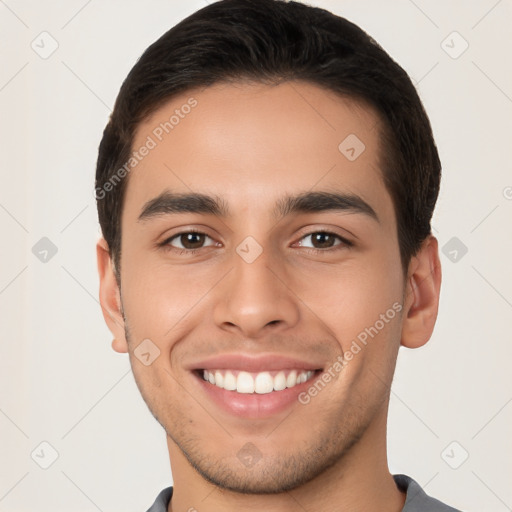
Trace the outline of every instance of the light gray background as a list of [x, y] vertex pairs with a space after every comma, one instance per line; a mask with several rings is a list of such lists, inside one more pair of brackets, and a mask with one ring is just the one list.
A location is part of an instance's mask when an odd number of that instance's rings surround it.
[[[93, 180], [98, 143], [122, 81], [143, 50], [179, 20], [206, 4], [204, 0], [182, 1], [63, 0], [48, 2], [0, 0], [0, 110], [1, 119], [0, 258], [0, 511], [145, 511], [159, 491], [172, 482], [163, 431], [145, 407], [132, 377], [127, 356], [111, 351], [111, 338], [100, 313], [94, 245], [99, 236], [93, 191]], [[512, 167], [510, 153], [512, 138], [512, 1], [319, 0], [312, 2], [349, 18], [371, 34], [412, 75], [430, 116], [443, 163], [442, 189], [433, 224], [442, 248], [455, 236], [469, 249], [465, 255], [449, 246], [442, 255], [443, 281], [439, 319], [431, 342], [415, 352], [401, 348], [390, 408], [389, 445], [391, 471], [409, 473], [433, 495], [467, 511], [512, 511], [512, 390], [510, 373], [512, 312]], [[59, 250], [53, 257], [33, 254], [32, 247], [43, 237], [48, 237]], [[46, 60], [32, 49], [31, 43], [43, 54], [53, 43], [45, 31], [60, 45]], [[39, 467], [52, 462], [52, 448], [59, 456], [47, 470]]]

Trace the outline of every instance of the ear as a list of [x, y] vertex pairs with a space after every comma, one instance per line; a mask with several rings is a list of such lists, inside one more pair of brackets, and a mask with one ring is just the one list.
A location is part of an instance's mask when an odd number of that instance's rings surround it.
[[431, 337], [437, 317], [441, 282], [441, 266], [438, 251], [438, 241], [434, 236], [429, 235], [416, 255], [412, 257], [409, 265], [407, 282], [405, 294], [401, 344], [409, 348], [417, 348], [424, 345]]
[[102, 237], [98, 242], [96, 247], [97, 253], [97, 261], [100, 284], [100, 291], [99, 295], [103, 316], [108, 327], [114, 337], [112, 344], [113, 350], [122, 353], [128, 352], [128, 348], [125, 336], [125, 329], [121, 303], [120, 292], [118, 284], [116, 280], [114, 266], [110, 254], [107, 242]]

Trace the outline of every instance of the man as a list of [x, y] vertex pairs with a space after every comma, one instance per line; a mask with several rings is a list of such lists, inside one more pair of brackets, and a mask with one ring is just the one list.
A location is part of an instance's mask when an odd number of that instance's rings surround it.
[[101, 305], [105, 319], [114, 336], [113, 350], [128, 353], [137, 385], [152, 414], [165, 430], [174, 484], [160, 493], [150, 512], [271, 510], [368, 511], [446, 511], [455, 510], [426, 495], [415, 481], [404, 475], [391, 475], [387, 466], [386, 427], [389, 396], [399, 346], [418, 348], [430, 339], [437, 315], [441, 276], [437, 239], [431, 235], [430, 221], [439, 190], [441, 166], [428, 119], [409, 77], [368, 35], [351, 23], [324, 10], [281, 0], [222, 0], [199, 11], [177, 25], [146, 50], [124, 82], [100, 144], [96, 180], [99, 217], [104, 237], [97, 245]]

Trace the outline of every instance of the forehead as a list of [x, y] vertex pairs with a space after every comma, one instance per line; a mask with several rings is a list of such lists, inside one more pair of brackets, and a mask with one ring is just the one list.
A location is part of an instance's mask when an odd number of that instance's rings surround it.
[[[261, 208], [273, 206], [275, 201], [285, 193], [332, 189], [358, 195], [389, 215], [392, 204], [382, 180], [379, 160], [380, 122], [374, 111], [360, 103], [314, 85], [302, 82], [286, 82], [278, 85], [248, 84], [217, 84], [201, 90], [196, 89], [175, 97], [156, 111], [138, 127], [131, 150], [144, 154], [129, 175], [125, 204], [137, 204], [141, 206], [165, 190], [184, 193], [193, 191], [222, 197], [233, 210], [246, 208], [250, 205]], [[146, 151], [138, 151], [145, 147], [151, 148]]]

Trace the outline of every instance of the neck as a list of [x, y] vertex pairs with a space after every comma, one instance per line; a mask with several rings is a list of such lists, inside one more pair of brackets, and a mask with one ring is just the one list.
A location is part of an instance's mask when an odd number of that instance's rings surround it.
[[386, 440], [386, 428], [387, 406], [365, 432], [359, 440], [342, 459], [309, 482], [288, 492], [264, 495], [242, 494], [222, 489], [206, 481], [188, 462], [181, 451], [168, 436], [168, 444], [174, 483], [173, 496], [167, 512], [187, 511], [216, 512], [245, 512], [263, 509], [267, 512], [295, 512], [299, 509], [331, 512], [379, 510], [383, 512], [400, 512], [404, 506], [405, 496], [397, 487], [387, 465]]

